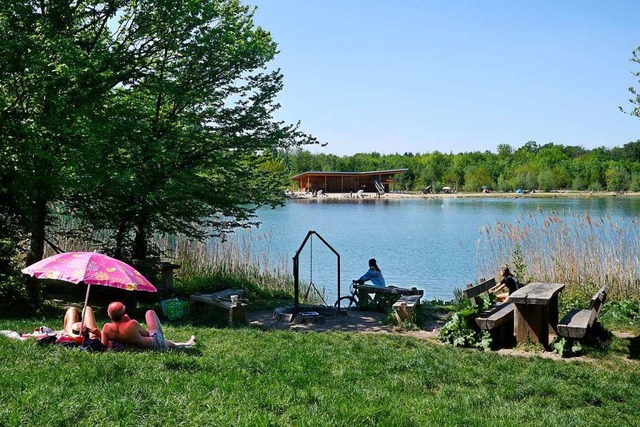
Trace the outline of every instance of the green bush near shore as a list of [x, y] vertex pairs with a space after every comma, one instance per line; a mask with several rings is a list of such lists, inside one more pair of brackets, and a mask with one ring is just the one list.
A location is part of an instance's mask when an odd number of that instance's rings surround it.
[[[155, 352], [91, 353], [54, 346], [43, 346], [0, 337], [0, 425], [86, 426], [119, 425], [218, 425], [222, 426], [287, 425], [349, 426], [356, 425], [414, 426], [423, 425], [542, 425], [546, 426], [637, 425], [640, 420], [637, 409], [640, 404], [640, 368], [636, 361], [617, 356], [596, 363], [546, 360], [539, 357], [512, 357], [439, 345], [407, 336], [378, 334], [267, 332], [250, 327], [235, 329], [167, 325], [165, 332], [168, 338], [183, 340], [193, 333], [198, 341], [196, 348], [188, 351]], [[21, 321], [0, 320], [0, 329], [25, 330], [41, 323], [55, 324], [60, 319], [26, 319]]]

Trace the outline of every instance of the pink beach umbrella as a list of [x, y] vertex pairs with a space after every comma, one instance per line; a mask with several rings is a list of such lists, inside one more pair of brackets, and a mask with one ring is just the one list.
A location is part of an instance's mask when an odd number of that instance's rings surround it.
[[[59, 280], [75, 283], [85, 282], [87, 288], [83, 311], [87, 304], [91, 285], [96, 285], [112, 287], [133, 291], [139, 291], [156, 292], [157, 290], [141, 273], [131, 266], [121, 261], [96, 252], [68, 252], [54, 255], [37, 262], [20, 271], [35, 278]], [[82, 318], [82, 327], [84, 327], [84, 312]]]

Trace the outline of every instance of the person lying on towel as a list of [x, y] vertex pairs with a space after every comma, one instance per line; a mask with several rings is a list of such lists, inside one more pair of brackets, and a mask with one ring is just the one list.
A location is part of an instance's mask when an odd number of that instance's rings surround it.
[[125, 345], [146, 349], [160, 350], [191, 347], [195, 344], [195, 337], [193, 336], [186, 342], [182, 343], [178, 343], [165, 339], [159, 319], [154, 310], [148, 310], [145, 315], [145, 319], [148, 330], [142, 327], [139, 322], [129, 317], [125, 312], [126, 308], [121, 302], [113, 302], [109, 304], [107, 312], [111, 322], [104, 325], [102, 331], [102, 344], [108, 346], [111, 341], [118, 342]]

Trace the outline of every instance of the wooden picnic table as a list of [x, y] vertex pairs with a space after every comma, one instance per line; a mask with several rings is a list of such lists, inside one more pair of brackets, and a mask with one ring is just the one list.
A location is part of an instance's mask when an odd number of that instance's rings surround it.
[[557, 335], [558, 313], [558, 294], [565, 286], [564, 284], [556, 283], [532, 282], [509, 295], [508, 301], [514, 303], [515, 307], [514, 312], [514, 334], [518, 343], [524, 342], [528, 340], [541, 343], [547, 349], [549, 345], [549, 333]]
[[228, 289], [212, 294], [205, 294], [197, 293], [190, 296], [190, 305], [193, 306], [196, 302], [208, 304], [228, 310], [228, 320], [230, 325], [237, 323], [247, 323], [247, 305], [246, 300], [239, 300], [236, 304], [232, 304], [230, 296], [235, 295], [242, 297], [244, 290], [242, 289]]

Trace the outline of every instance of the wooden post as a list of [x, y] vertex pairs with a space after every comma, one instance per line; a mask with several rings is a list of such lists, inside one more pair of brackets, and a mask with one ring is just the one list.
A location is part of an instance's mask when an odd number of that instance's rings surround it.
[[558, 334], [557, 328], [558, 322], [559, 313], [558, 302], [558, 295], [556, 294], [550, 301], [548, 308], [549, 332], [557, 336]]
[[234, 325], [239, 323], [243, 323], [243, 324], [247, 322], [247, 309], [246, 311], [247, 303], [238, 302], [235, 306], [231, 306], [229, 310], [229, 324]]
[[518, 343], [525, 342], [527, 335], [527, 328], [525, 316], [526, 314], [524, 311], [526, 310], [527, 306], [519, 304], [516, 304], [514, 310], [514, 334]]
[[357, 291], [358, 299], [358, 305], [361, 307], [365, 307], [367, 304], [369, 297], [368, 293], [367, 291], [360, 288], [359, 287]]
[[181, 267], [180, 265], [168, 263], [160, 263], [161, 282], [163, 290], [163, 295], [166, 297], [173, 295], [173, 270]]

